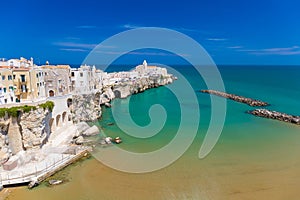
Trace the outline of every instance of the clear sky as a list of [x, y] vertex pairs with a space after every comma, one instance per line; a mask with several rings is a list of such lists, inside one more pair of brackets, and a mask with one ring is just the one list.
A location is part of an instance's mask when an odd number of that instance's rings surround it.
[[[75, 1], [65, 0], [23, 1], [12, 0], [10, 1], [1, 1], [0, 19], [1, 23], [0, 34], [0, 57], [11, 58], [23, 56], [28, 58], [33, 57], [36, 63], [44, 63], [48, 60], [52, 63], [80, 64], [94, 46], [107, 38], [122, 31], [138, 27], [162, 27], [176, 30], [188, 35], [200, 43], [208, 52], [217, 64], [228, 64], [249, 65], [256, 64], [275, 65], [300, 65], [300, 2], [295, 0], [253, 0], [249, 1], [237, 0], [195, 0], [175, 1], [153, 0], [144, 1], [140, 0], [121, 0], [117, 1], [111, 0], [93, 0]], [[150, 53], [143, 56], [156, 63], [155, 55], [149, 58]], [[165, 54], [156, 55], [158, 61]], [[172, 64], [171, 55], [168, 59]]]

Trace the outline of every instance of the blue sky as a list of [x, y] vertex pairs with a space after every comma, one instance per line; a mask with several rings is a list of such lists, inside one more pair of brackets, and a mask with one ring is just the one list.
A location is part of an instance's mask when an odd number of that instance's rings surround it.
[[[131, 0], [125, 1], [106, 1], [98, 0], [72, 1], [68, 0], [64, 1], [51, 0], [39, 1], [27, 0], [29, 1], [2, 1], [0, 16], [1, 25], [0, 38], [0, 57], [9, 58], [24, 56], [28, 58], [33, 57], [36, 63], [44, 63], [48, 60], [52, 63], [80, 64], [92, 48], [110, 36], [129, 29], [141, 27], [161, 27], [173, 29], [188, 35], [201, 44], [212, 57], [217, 64], [226, 64], [249, 65], [255, 64], [274, 65], [300, 65], [300, 14], [299, 10], [300, 2], [288, 0], [284, 1], [280, 0], [254, 0], [250, 1], [224, 0], [164, 1], [160, 0], [144, 1]], [[135, 57], [130, 57], [132, 63], [138, 63], [144, 58], [149, 59], [153, 62], [162, 61], [172, 63], [176, 62], [173, 56], [166, 54], [157, 55], [145, 52], [144, 56], [140, 54]]]

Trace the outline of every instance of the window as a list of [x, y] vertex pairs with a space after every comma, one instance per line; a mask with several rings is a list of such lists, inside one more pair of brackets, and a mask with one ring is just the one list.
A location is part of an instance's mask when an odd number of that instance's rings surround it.
[[80, 76], [81, 77], [83, 77], [83, 73], [81, 71]]
[[7, 103], [7, 99], [4, 99], [4, 102]]
[[74, 77], [75, 75], [75, 73], [73, 72], [71, 72], [71, 77]]
[[11, 102], [13, 102], [13, 97], [11, 97]]
[[3, 74], [2, 79], [3, 80], [5, 80], [5, 76]]
[[37, 83], [37, 87], [39, 87], [39, 83]]
[[13, 79], [15, 80], [16, 79], [16, 75], [13, 75]]
[[21, 88], [22, 92], [27, 92], [27, 88], [26, 85], [21, 85]]
[[40, 77], [38, 76], [40, 75], [36, 74], [36, 78]]
[[13, 89], [13, 86], [9, 86], [9, 91], [13, 91], [14, 87]]
[[7, 90], [5, 86], [3, 89], [4, 94], [5, 92], [6, 94], [6, 90]]
[[8, 75], [8, 80], [12, 80], [12, 76], [10, 75]]
[[21, 79], [21, 82], [25, 82], [25, 75], [20, 75]]

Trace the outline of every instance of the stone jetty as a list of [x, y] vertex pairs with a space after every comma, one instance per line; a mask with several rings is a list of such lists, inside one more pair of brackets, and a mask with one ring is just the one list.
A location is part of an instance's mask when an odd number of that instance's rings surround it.
[[249, 113], [256, 116], [272, 119], [282, 121], [289, 123], [291, 123], [295, 124], [300, 125], [300, 116], [289, 115], [289, 114], [279, 112], [275, 111], [271, 111], [266, 109], [257, 109], [247, 112]]
[[247, 104], [253, 107], [257, 107], [268, 106], [269, 104], [269, 103], [254, 99], [248, 98], [245, 97], [227, 93], [214, 90], [201, 90], [202, 93], [206, 93], [215, 95], [229, 99], [233, 100], [238, 102]]

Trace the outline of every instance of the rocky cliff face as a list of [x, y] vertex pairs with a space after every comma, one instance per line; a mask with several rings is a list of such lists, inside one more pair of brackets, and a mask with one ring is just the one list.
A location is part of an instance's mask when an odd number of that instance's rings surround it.
[[113, 91], [115, 95], [116, 98], [125, 98], [133, 94], [139, 93], [151, 88], [153, 88], [169, 84], [173, 82], [174, 78], [171, 76], [151, 76], [149, 77], [145, 77], [135, 80], [137, 81], [124, 82], [117, 85], [113, 87]]
[[20, 113], [19, 118], [11, 117], [5, 117], [0, 119], [0, 164], [6, 162], [11, 156], [16, 154], [21, 151], [41, 147], [46, 141], [51, 132], [50, 127], [51, 112], [47, 109], [39, 108], [26, 113]]
[[113, 91], [111, 86], [106, 86], [108, 87], [104, 87], [100, 93], [100, 97], [99, 101], [101, 105], [107, 103], [108, 103], [115, 98], [116, 98], [115, 93]]
[[72, 111], [73, 119], [74, 123], [85, 121], [92, 121], [96, 120], [101, 117], [102, 112], [101, 111], [101, 105], [109, 103], [112, 100], [116, 98], [125, 98], [133, 94], [139, 93], [151, 88], [157, 87], [168, 84], [173, 83], [174, 77], [170, 75], [168, 76], [155, 76], [145, 77], [134, 80], [123, 82], [113, 85], [103, 87], [101, 91], [89, 94], [73, 95], [73, 100]]
[[76, 123], [83, 121], [92, 121], [96, 120], [101, 116], [100, 97], [101, 96], [99, 92], [97, 92], [97, 93], [73, 95], [72, 109], [71, 110], [72, 112], [73, 122]]
[[11, 150], [9, 149], [8, 132], [9, 124], [9, 120], [1, 119], [0, 119], [0, 164], [1, 164], [7, 161], [8, 159], [12, 154]]
[[41, 147], [46, 141], [49, 136], [51, 131], [50, 128], [50, 124], [49, 124], [51, 117], [51, 112], [48, 111], [48, 109], [44, 110], [43, 108], [39, 108], [36, 110], [31, 111], [28, 113], [23, 113], [20, 118], [20, 126], [23, 146], [25, 150], [33, 148]]

